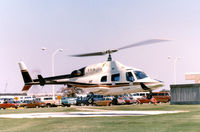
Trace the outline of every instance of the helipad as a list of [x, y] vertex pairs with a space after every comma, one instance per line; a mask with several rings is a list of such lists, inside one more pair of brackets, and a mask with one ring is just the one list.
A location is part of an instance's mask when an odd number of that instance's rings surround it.
[[0, 118], [53, 118], [58, 117], [56, 118], [67, 117], [102, 117], [119, 116], [145, 116], [150, 115], [167, 114], [171, 114], [176, 113], [185, 112], [187, 111], [105, 111], [103, 112], [63, 112], [45, 113], [35, 113], [17, 114], [8, 114], [0, 115]]

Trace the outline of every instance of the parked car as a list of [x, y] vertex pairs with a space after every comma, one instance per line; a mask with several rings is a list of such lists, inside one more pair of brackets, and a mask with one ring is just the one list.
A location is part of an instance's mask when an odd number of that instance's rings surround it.
[[76, 105], [81, 106], [87, 105], [88, 107], [89, 104], [88, 99], [89, 98], [85, 97], [80, 96], [82, 97], [77, 97], [76, 104]]
[[104, 96], [102, 95], [94, 94], [93, 100], [95, 101], [104, 99]]
[[94, 101], [101, 100], [105, 97], [102, 95], [89, 93], [87, 96], [88, 103], [93, 105], [94, 103]]
[[77, 100], [77, 98], [71, 97], [64, 97], [61, 99], [61, 103], [63, 107], [64, 106], [70, 107], [71, 105], [75, 105]]
[[136, 101], [140, 104], [147, 103], [152, 103], [156, 104], [157, 102], [157, 101], [154, 97], [150, 99], [147, 98], [147, 96], [145, 96], [141, 98], [136, 99], [138, 100]]
[[148, 93], [149, 95], [149, 92], [138, 92], [137, 93], [133, 93], [129, 94], [133, 97], [133, 99], [143, 98], [141, 97], [147, 96]]
[[111, 106], [112, 104], [112, 100], [109, 98], [103, 98], [98, 100], [97, 100], [93, 102], [93, 105], [98, 106]]
[[117, 105], [125, 104], [126, 103], [124, 99], [122, 98], [124, 97], [115, 97], [114, 99], [113, 97], [112, 104]]
[[170, 101], [171, 97], [169, 93], [167, 92], [153, 92], [152, 95], [157, 101], [158, 103], [161, 102], [166, 103]]
[[133, 97], [124, 96], [126, 97], [123, 97], [124, 100], [126, 104], [130, 104], [137, 103], [137, 100], [132, 98]]
[[17, 109], [18, 107], [18, 105], [13, 101], [4, 101], [4, 102], [0, 104], [0, 109], [13, 108]]
[[61, 100], [58, 100], [55, 96], [54, 98], [50, 96], [45, 96], [47, 97], [41, 97], [36, 100], [39, 100], [47, 104], [45, 105], [48, 107], [56, 107], [60, 105], [61, 105]]
[[24, 100], [20, 105], [20, 107], [29, 108], [34, 108], [45, 107], [46, 105], [46, 103], [36, 100]]

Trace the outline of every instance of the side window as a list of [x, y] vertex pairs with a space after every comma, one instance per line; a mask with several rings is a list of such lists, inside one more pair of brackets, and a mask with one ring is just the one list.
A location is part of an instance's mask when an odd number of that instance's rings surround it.
[[134, 78], [132, 73], [131, 72], [127, 72], [126, 75], [126, 80], [132, 82], [134, 81]]
[[152, 93], [152, 96], [157, 96], [157, 93]]
[[107, 76], [102, 76], [101, 81], [102, 82], [107, 82]]
[[140, 93], [140, 96], [145, 96], [145, 93]]
[[111, 77], [111, 81], [120, 81], [120, 74], [119, 73], [117, 74], [113, 74]]

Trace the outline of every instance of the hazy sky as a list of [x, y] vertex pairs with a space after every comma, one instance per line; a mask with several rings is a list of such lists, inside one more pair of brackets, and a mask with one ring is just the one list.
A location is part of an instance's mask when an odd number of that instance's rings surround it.
[[[200, 39], [200, 0], [173, 0], [169, 1], [149, 0], [62, 0], [0, 0], [0, 74], [0, 92], [20, 92], [24, 84], [21, 75], [18, 64], [20, 60], [24, 61], [33, 77], [39, 72], [44, 76], [51, 76], [51, 56], [54, 51], [59, 48], [63, 48], [64, 52], [60, 53], [55, 56], [55, 71], [56, 75], [71, 73], [72, 70], [77, 69], [92, 64], [105, 61], [107, 56], [96, 57], [76, 58], [69, 57], [68, 55], [88, 52], [92, 52], [118, 48], [127, 45], [140, 41], [153, 38], [165, 38], [172, 39], [173, 41], [152, 45], [123, 50], [112, 55], [113, 60], [117, 60], [123, 64], [144, 70], [150, 77], [161, 80], [165, 82], [165, 88], [169, 88], [169, 84], [173, 83], [173, 59], [169, 61], [168, 56], [183, 58], [177, 62], [177, 83], [187, 83], [191, 81], [185, 81], [185, 72], [200, 72], [200, 63], [199, 59]], [[47, 87], [36, 87], [46, 92], [51, 89]], [[44, 47], [48, 48], [45, 52], [40, 49]]]

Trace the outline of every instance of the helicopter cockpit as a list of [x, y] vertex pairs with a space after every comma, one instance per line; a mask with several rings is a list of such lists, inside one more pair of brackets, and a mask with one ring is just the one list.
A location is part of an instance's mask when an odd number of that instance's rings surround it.
[[[143, 79], [149, 77], [143, 72], [138, 70], [134, 71], [132, 68], [130, 71], [126, 72], [126, 81], [133, 82], [137, 79], [138, 80], [139, 79]], [[134, 73], [135, 75], [136, 76], [133, 75]]]
[[144, 72], [140, 71], [134, 71], [134, 73], [137, 79], [143, 79], [147, 77], [148, 77]]
[[72, 71], [71, 76], [72, 77], [78, 77], [86, 75], [85, 74], [85, 67], [81, 68], [82, 69]]

